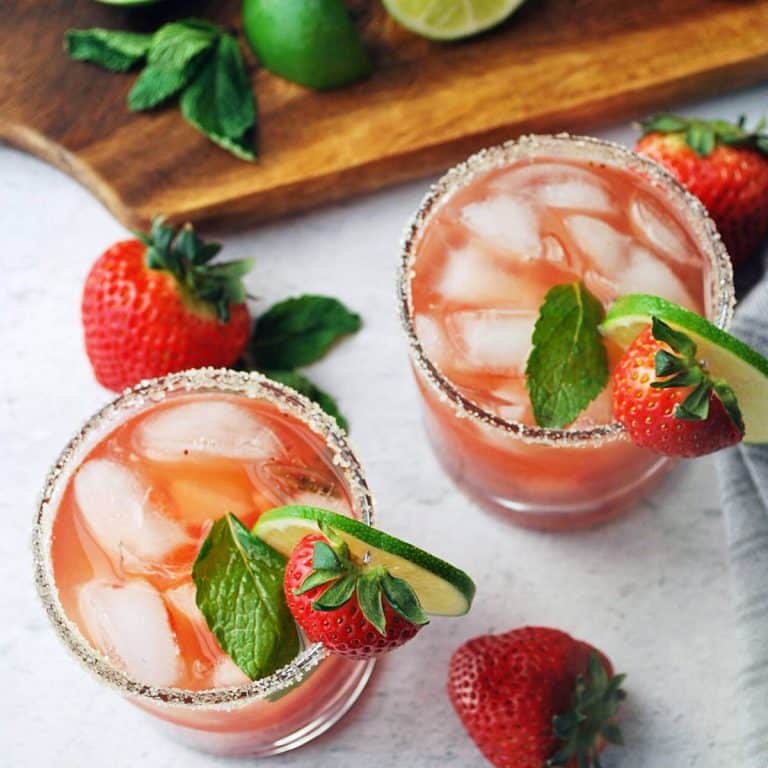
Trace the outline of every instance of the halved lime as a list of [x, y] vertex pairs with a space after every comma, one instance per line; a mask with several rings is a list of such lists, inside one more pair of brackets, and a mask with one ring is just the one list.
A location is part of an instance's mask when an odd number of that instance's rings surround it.
[[243, 24], [247, 39], [264, 67], [283, 78], [314, 89], [328, 89], [343, 86], [367, 77], [371, 72], [371, 62], [356, 29], [342, 0], [243, 0]]
[[745, 443], [768, 443], [768, 360], [743, 342], [709, 322], [698, 314], [658, 297], [642, 294], [633, 294], [618, 298], [610, 308], [601, 327], [602, 333], [625, 349], [651, 322], [651, 317], [655, 316], [691, 337], [697, 346], [697, 353], [712, 377], [724, 379], [735, 392], [745, 425]]
[[433, 40], [454, 40], [470, 36], [494, 27], [506, 19], [522, 4], [525, 0], [383, 0], [384, 7], [398, 22], [411, 31]]
[[467, 574], [446, 562], [412, 545], [351, 518], [322, 509], [302, 506], [285, 506], [265, 512], [259, 519], [252, 532], [287, 558], [301, 539], [310, 534], [319, 532], [319, 522], [323, 522], [337, 533], [348, 545], [353, 558], [361, 563], [367, 554], [370, 565], [382, 565], [394, 576], [406, 580], [417, 595], [424, 611], [431, 615], [458, 616], [468, 612], [475, 592], [475, 585]]

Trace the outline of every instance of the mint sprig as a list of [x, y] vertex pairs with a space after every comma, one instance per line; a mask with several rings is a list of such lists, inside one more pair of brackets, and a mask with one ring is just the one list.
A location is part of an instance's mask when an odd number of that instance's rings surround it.
[[154, 109], [179, 95], [182, 114], [188, 122], [212, 141], [241, 159], [255, 160], [254, 133], [257, 118], [255, 102], [240, 48], [236, 40], [221, 27], [200, 19], [187, 19], [169, 23], [161, 27], [152, 36], [99, 28], [67, 31], [66, 48], [72, 58], [97, 64], [111, 71], [126, 71], [142, 63], [146, 64], [128, 95], [128, 106], [133, 112]]
[[680, 420], [699, 421], [705, 420], [709, 417], [710, 400], [713, 393], [720, 400], [734, 424], [743, 433], [745, 428], [742, 416], [734, 390], [723, 379], [712, 379], [705, 367], [697, 358], [697, 345], [687, 334], [674, 329], [656, 316], [652, 316], [651, 330], [653, 338], [667, 345], [673, 352], [661, 348], [655, 355], [655, 370], [656, 380], [651, 383], [651, 388], [662, 389], [693, 386], [692, 390], [682, 402], [677, 404], [673, 415]]
[[286, 602], [283, 589], [285, 558], [255, 536], [232, 514], [227, 514], [216, 522], [202, 545], [193, 567], [193, 578], [196, 588], [196, 601], [209, 627], [223, 649], [244, 673], [254, 680], [267, 676], [290, 662], [298, 653], [300, 645], [297, 629]]
[[533, 335], [533, 348], [526, 364], [526, 383], [537, 425], [545, 427], [560, 428], [572, 422], [605, 387], [609, 376], [607, 356], [598, 328], [605, 315], [602, 304], [579, 282], [554, 286], [549, 290], [540, 309]]
[[387, 628], [384, 607], [385, 603], [404, 619], [415, 625], [424, 625], [429, 621], [412, 587], [403, 579], [392, 576], [386, 568], [380, 565], [372, 566], [355, 562], [351, 556], [348, 546], [335, 530], [321, 523], [320, 528], [326, 540], [317, 541], [313, 546], [313, 569], [293, 594], [300, 595], [324, 585], [328, 585], [312, 603], [312, 609], [320, 611], [333, 611], [345, 605], [355, 596], [363, 616], [374, 626], [380, 635], [386, 635]]
[[360, 317], [335, 298], [317, 295], [302, 295], [276, 303], [255, 320], [252, 335], [245, 352], [237, 366], [247, 370], [258, 370], [274, 380], [292, 387], [319, 405], [323, 410], [334, 418], [342, 429], [347, 430], [348, 424], [333, 398], [314, 384], [307, 376], [295, 369], [318, 361], [342, 338], [358, 331], [362, 324]]

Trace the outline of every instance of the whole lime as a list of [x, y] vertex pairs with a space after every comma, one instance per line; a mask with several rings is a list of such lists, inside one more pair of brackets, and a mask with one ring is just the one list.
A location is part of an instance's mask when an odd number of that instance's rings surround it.
[[246, 37], [264, 67], [283, 78], [314, 89], [329, 89], [343, 86], [367, 77], [371, 71], [371, 62], [346, 8], [341, 0], [243, 0], [243, 21]]

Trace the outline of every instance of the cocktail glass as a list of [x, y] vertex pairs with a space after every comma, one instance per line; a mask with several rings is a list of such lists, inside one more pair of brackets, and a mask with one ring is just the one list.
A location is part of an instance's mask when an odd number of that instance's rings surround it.
[[[320, 643], [304, 647], [293, 661], [267, 677], [250, 682], [229, 661], [229, 672], [240, 684], [197, 690], [151, 685], [130, 675], [87, 640], [82, 628], [65, 609], [57, 580], [53, 554], [56, 517], [71, 481], [93, 451], [113, 437], [120, 425], [160, 404], [177, 404], [204, 395], [244, 404], [264, 403], [275, 409], [276, 415], [291, 419], [295, 431], [300, 426], [322, 450], [342, 483], [353, 517], [372, 525], [373, 518], [372, 502], [362, 468], [335, 422], [317, 407], [291, 389], [256, 374], [200, 368], [145, 382], [127, 391], [92, 417], [64, 450], [48, 475], [36, 517], [33, 536], [36, 587], [57, 633], [71, 652], [94, 674], [153, 717], [174, 738], [191, 747], [214, 754], [267, 756], [297, 748], [327, 730], [348, 711], [362, 692], [373, 670], [373, 661], [353, 661], [329, 654]], [[190, 575], [182, 578], [191, 589]], [[134, 617], [140, 629], [142, 616]]]
[[[456, 208], [462, 218], [476, 188], [505, 184], [504, 173], [515, 168], [540, 164], [573, 164], [572, 179], [562, 178], [547, 189], [548, 200], [560, 210], [582, 182], [584, 171], [594, 178], [615, 173], [638, 185], [638, 194], [651, 194], [653, 207], [674, 222], [674, 229], [701, 258], [701, 310], [720, 327], [728, 327], [732, 314], [734, 298], [731, 263], [714, 226], [701, 203], [657, 164], [619, 145], [591, 138], [559, 136], [530, 136], [481, 151], [449, 171], [428, 191], [406, 231], [398, 272], [398, 302], [402, 325], [407, 336], [412, 367], [423, 402], [426, 431], [438, 460], [460, 488], [478, 503], [520, 525], [536, 529], [559, 530], [591, 526], [615, 516], [648, 491], [670, 466], [670, 461], [630, 443], [621, 425], [608, 418], [602, 423], [577, 422], [568, 429], [541, 428], [517, 417], [514, 407], [503, 414], [490, 408], [480, 395], [456, 384], [445, 372], [452, 360], [437, 360], [426, 348], [436, 348], [434, 324], [423, 323], [420, 332], [418, 317], [421, 308], [414, 305], [414, 282], [418, 280], [420, 251], [436, 221], [452, 226]], [[535, 243], [542, 248], [537, 259], [560, 260], [555, 271], [571, 280], [584, 278], [577, 267], [564, 265], [570, 255], [555, 241]], [[465, 265], [451, 276], [450, 290], [458, 294], [478, 276]], [[497, 233], [486, 209], [469, 221], [493, 238]], [[592, 190], [585, 206], [599, 209], [606, 192], [611, 198], [611, 188]], [[481, 277], [487, 291], [502, 293], [505, 278]], [[527, 239], [506, 222], [505, 236], [514, 244]], [[610, 298], [600, 294], [610, 280], [592, 279], [592, 289], [607, 304]], [[530, 306], [523, 313], [528, 319], [527, 341], [535, 318]], [[525, 215], [525, 207], [508, 211], [510, 220]], [[525, 394], [524, 378], [519, 370], [518, 388]], [[680, 291], [679, 281], [674, 281], [675, 299]], [[453, 234], [446, 229], [445, 248]], [[474, 333], [483, 344], [490, 338]], [[505, 215], [504, 200], [497, 209]], [[523, 278], [527, 266], [519, 266]]]

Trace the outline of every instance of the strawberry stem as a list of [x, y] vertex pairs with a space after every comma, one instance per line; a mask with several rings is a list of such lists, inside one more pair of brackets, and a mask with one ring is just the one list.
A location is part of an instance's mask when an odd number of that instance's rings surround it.
[[546, 762], [544, 768], [574, 764], [579, 768], [600, 768], [599, 751], [603, 741], [620, 745], [624, 742], [619, 727], [612, 721], [626, 695], [621, 687], [626, 675], [610, 676], [598, 654], [593, 651], [589, 658], [586, 676], [579, 675], [576, 680], [570, 710], [553, 718], [553, 728], [556, 738], [563, 742], [563, 746]]
[[148, 268], [168, 272], [174, 277], [186, 295], [209, 306], [222, 323], [228, 322], [230, 315], [230, 305], [244, 302], [248, 296], [242, 278], [253, 268], [253, 261], [249, 259], [211, 264], [212, 259], [220, 252], [222, 246], [217, 243], [207, 243], [198, 237], [190, 223], [178, 230], [166, 225], [161, 217], [155, 217], [149, 233], [135, 232], [136, 236], [147, 248], [145, 262]]
[[660, 348], [655, 355], [655, 372], [657, 379], [651, 383], [651, 388], [660, 389], [691, 386], [695, 387], [682, 402], [676, 405], [674, 415], [678, 419], [692, 421], [702, 421], [708, 419], [710, 402], [712, 394], [720, 400], [732, 420], [742, 433], [744, 432], [743, 418], [733, 389], [722, 379], [713, 381], [702, 362], [697, 360], [697, 345], [691, 338], [682, 332], [674, 329], [657, 317], [652, 316], [652, 335], [656, 340], [666, 344], [674, 354]]
[[640, 127], [643, 135], [658, 133], [679, 135], [694, 152], [703, 157], [708, 155], [719, 145], [750, 148], [768, 156], [768, 134], [764, 132], [765, 121], [761, 119], [752, 131], [745, 128], [746, 118], [742, 115], [735, 124], [724, 120], [708, 120], [686, 117], [662, 112], [641, 122]]

